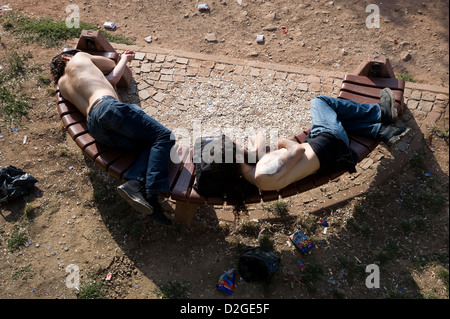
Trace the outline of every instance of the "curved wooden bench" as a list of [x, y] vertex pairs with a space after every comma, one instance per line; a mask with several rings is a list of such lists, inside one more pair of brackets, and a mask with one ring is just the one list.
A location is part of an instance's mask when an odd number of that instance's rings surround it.
[[[89, 134], [85, 117], [69, 102], [65, 100], [57, 88], [57, 109], [63, 123], [71, 137], [84, 153], [102, 169], [118, 180], [125, 180], [124, 176], [139, 156], [138, 152], [128, 152], [103, 145], [99, 143]], [[377, 103], [380, 98], [380, 91], [387, 86], [392, 89], [396, 99], [395, 105], [400, 115], [403, 108], [403, 97], [405, 86], [405, 81], [401, 79], [396, 79], [392, 77], [393, 72], [388, 60], [384, 58], [374, 58], [370, 57], [359, 66], [357, 74], [347, 74], [344, 78], [337, 97], [363, 103]], [[226, 197], [211, 197], [207, 198], [197, 193], [192, 187], [195, 182], [194, 162], [192, 162], [193, 150], [186, 147], [176, 145], [173, 150], [169, 169], [170, 193], [161, 195], [171, 198], [176, 201], [176, 209], [175, 222], [184, 224], [189, 226], [199, 205], [226, 205]], [[329, 175], [313, 174], [282, 189], [275, 191], [256, 191], [252, 193], [245, 194], [246, 204], [252, 204], [277, 200], [295, 195], [310, 190], [326, 183], [340, 176], [346, 171], [337, 171]], [[379, 144], [379, 140], [349, 134], [350, 146], [358, 155], [358, 162], [369, 155]], [[309, 128], [290, 139], [302, 143], [309, 132]], [[115, 51], [96, 53], [106, 56], [115, 57]], [[373, 77], [374, 73], [379, 76], [389, 76], [387, 77]]]

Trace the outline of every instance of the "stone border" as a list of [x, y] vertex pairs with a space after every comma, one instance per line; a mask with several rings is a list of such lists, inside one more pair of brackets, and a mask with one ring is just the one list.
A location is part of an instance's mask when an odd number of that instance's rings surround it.
[[[154, 46], [150, 47], [140, 47], [136, 45], [131, 46], [122, 44], [112, 44], [116, 50], [131, 50], [138, 52], [166, 55], [171, 55], [184, 58], [201, 60], [206, 61], [213, 61], [219, 63], [239, 65], [273, 70], [282, 72], [297, 73], [308, 75], [322, 76], [339, 79], [341, 80], [348, 72], [332, 71], [321, 70], [289, 65], [265, 62], [245, 60], [201, 53], [189, 52], [180, 50], [168, 49]], [[417, 90], [449, 95], [449, 88], [439, 86], [420, 83], [406, 82], [406, 89]]]

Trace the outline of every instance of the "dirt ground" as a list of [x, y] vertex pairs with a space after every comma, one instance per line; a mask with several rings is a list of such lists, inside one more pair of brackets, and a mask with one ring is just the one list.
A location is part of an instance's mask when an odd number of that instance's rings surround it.
[[[438, 278], [439, 268], [448, 269], [448, 196], [444, 210], [434, 214], [407, 211], [399, 203], [399, 198], [421, 185], [415, 172], [408, 164], [397, 173], [398, 178], [390, 180], [374, 190], [375, 196], [384, 200], [375, 204], [367, 193], [336, 205], [325, 207], [312, 206], [300, 195], [287, 200], [289, 215], [281, 218], [272, 214], [264, 223], [251, 222], [258, 213], [268, 215], [263, 205], [252, 205], [249, 215], [235, 222], [221, 221], [220, 212], [231, 213], [229, 208], [201, 207], [190, 228], [166, 228], [153, 224], [149, 218], [132, 211], [122, 203], [115, 190], [117, 183], [89, 162], [67, 138], [47, 87], [38, 84], [35, 76], [22, 81], [22, 90], [32, 96], [32, 110], [16, 133], [0, 121], [0, 168], [11, 164], [30, 173], [39, 181], [33, 191], [21, 199], [0, 207], [0, 298], [77, 299], [78, 290], [67, 287], [67, 265], [79, 266], [82, 283], [95, 279], [108, 287], [107, 299], [159, 298], [157, 291], [170, 281], [188, 283], [190, 298], [206, 299], [261, 298], [273, 299], [330, 298], [368, 299], [389, 298], [431, 298], [448, 299], [448, 287]], [[101, 26], [106, 21], [117, 22], [117, 32], [135, 40], [137, 44], [308, 67], [316, 69], [344, 71], [355, 69], [368, 54], [380, 53], [389, 57], [396, 73], [412, 76], [417, 82], [448, 87], [449, 66], [448, 43], [448, 1], [414, 1], [376, 2], [380, 9], [380, 28], [366, 28], [366, 7], [371, 1], [285, 1], [243, 0], [241, 4], [234, 0], [209, 2], [211, 12], [204, 14], [197, 11], [198, 0], [113, 2], [97, 0], [70, 1], [50, 0], [36, 7], [35, 1], [18, 0], [11, 4], [13, 10], [36, 16], [49, 16], [55, 19], [66, 19], [65, 7], [71, 3], [79, 5], [81, 19]], [[271, 234], [275, 250], [281, 257], [281, 265], [270, 284], [248, 283], [238, 277], [235, 293], [229, 297], [214, 287], [223, 271], [236, 267], [242, 246], [258, 244], [258, 232], [263, 227]], [[423, 152], [427, 166], [448, 192], [448, 134], [446, 138], [434, 137], [433, 152]], [[36, 44], [25, 46], [1, 29], [3, 46], [0, 50], [0, 59], [12, 51], [32, 52], [33, 57], [26, 63], [46, 66], [59, 49], [45, 49]], [[382, 289], [367, 289], [365, 265], [377, 263], [387, 239], [392, 240], [400, 247], [393, 258], [382, 265]], [[307, 228], [317, 247], [311, 255], [303, 256], [289, 245], [288, 235], [300, 228]], [[25, 230], [29, 244], [13, 252], [8, 251], [7, 242], [16, 225]], [[420, 218], [426, 221], [426, 230], [403, 231], [399, 224]], [[299, 260], [318, 273], [313, 285], [307, 282], [297, 264]], [[356, 207], [370, 207], [370, 212], [362, 218], [355, 216]], [[267, 37], [264, 45], [255, 44], [256, 35], [263, 33]], [[323, 217], [331, 224], [326, 234], [319, 221]], [[448, 127], [448, 113], [437, 126], [442, 130]], [[218, 41], [211, 43], [204, 39], [208, 33], [215, 33]], [[417, 267], [417, 263], [426, 259], [432, 261], [425, 267]], [[14, 276], [20, 269], [24, 275], [18, 279]], [[362, 226], [352, 228], [350, 219]], [[152, 43], [145, 43], [146, 36], [152, 36]], [[166, 202], [164, 207], [173, 208], [173, 202]], [[104, 280], [110, 272], [112, 280]]]

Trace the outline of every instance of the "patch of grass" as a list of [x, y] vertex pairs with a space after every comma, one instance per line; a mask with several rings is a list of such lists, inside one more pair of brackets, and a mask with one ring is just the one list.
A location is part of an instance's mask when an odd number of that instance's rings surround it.
[[190, 293], [189, 284], [188, 282], [170, 281], [167, 282], [154, 290], [157, 296], [163, 299], [186, 299]]
[[384, 245], [381, 250], [382, 251], [378, 252], [377, 257], [381, 264], [385, 263], [394, 259], [396, 254], [399, 250], [398, 244], [393, 240], [393, 239], [389, 238], [384, 242]]
[[400, 226], [404, 232], [409, 233], [411, 233], [413, 231], [424, 231], [428, 229], [426, 222], [423, 218], [417, 218], [406, 221], [402, 221], [400, 224]]
[[261, 229], [261, 227], [260, 223], [253, 221], [244, 221], [240, 226], [239, 233], [240, 233], [247, 236], [253, 237], [257, 237]]
[[20, 230], [20, 229], [17, 225], [13, 230], [8, 241], [8, 248], [10, 252], [14, 252], [15, 251], [25, 244], [27, 240], [27, 236], [25, 232]]
[[[47, 47], [56, 47], [61, 46], [62, 42], [70, 39], [77, 38], [81, 35], [81, 31], [85, 29], [90, 30], [98, 30], [98, 28], [92, 24], [81, 21], [79, 28], [67, 28], [65, 21], [54, 21], [48, 17], [34, 18], [27, 17], [26, 15], [18, 13], [11, 13], [0, 18], [4, 29], [14, 33], [18, 36], [26, 43], [33, 42], [37, 42]], [[134, 42], [124, 36], [120, 35], [111, 34], [101, 30], [100, 31], [109, 42], [121, 43], [129, 45], [134, 44]]]
[[302, 272], [301, 279], [302, 282], [305, 286], [308, 292], [313, 293], [317, 291], [316, 283], [324, 276], [324, 272], [321, 266], [319, 265], [308, 265], [304, 271]]
[[264, 206], [264, 209], [272, 213], [273, 213], [277, 216], [282, 217], [288, 215], [289, 211], [287, 202], [282, 200], [277, 200], [279, 201], [275, 201], [269, 204]]
[[438, 277], [443, 283], [445, 286], [447, 292], [449, 289], [449, 271], [447, 269], [441, 268], [440, 268], [437, 273]]
[[14, 124], [21, 124], [22, 117], [27, 115], [29, 110], [31, 107], [26, 96], [22, 94], [16, 94], [12, 92], [6, 87], [0, 85], [0, 115], [5, 121], [11, 125]]
[[[0, 74], [0, 115], [9, 125], [13, 124], [17, 125], [21, 123], [22, 117], [27, 115], [29, 110], [31, 107], [28, 97], [17, 89], [15, 87], [18, 82], [17, 79], [25, 75], [27, 68], [25, 62], [32, 57], [30, 53], [21, 55], [14, 51], [4, 61], [0, 62], [5, 65], [5, 67]], [[19, 93], [15, 92], [19, 91]]]
[[271, 234], [267, 232], [263, 232], [260, 237], [259, 239], [259, 243], [260, 247], [270, 251], [274, 250], [274, 242], [273, 242]]
[[108, 292], [107, 288], [105, 287], [101, 281], [95, 280], [91, 280], [83, 283], [82, 282], [80, 286], [80, 290], [77, 296], [78, 299], [104, 299], [106, 296]]
[[33, 270], [31, 268], [31, 264], [26, 265], [28, 266], [22, 267], [21, 267], [13, 273], [12, 278], [13, 280], [22, 279], [20, 280], [25, 280], [33, 278], [34, 274]]
[[398, 79], [402, 79], [408, 82], [417, 82], [411, 75], [407, 74], [397, 74], [396, 77]]
[[414, 214], [423, 214], [430, 213], [435, 214], [440, 212], [447, 205], [447, 201], [442, 192], [437, 189], [428, 187], [419, 186], [414, 188], [409, 192], [403, 196], [401, 200], [402, 206], [410, 212]]
[[363, 266], [352, 261], [347, 258], [348, 257], [342, 256], [338, 256], [337, 260], [342, 268], [344, 269], [346, 276], [347, 280], [349, 284], [353, 284], [356, 278], [357, 279], [363, 279], [365, 275], [365, 270]]

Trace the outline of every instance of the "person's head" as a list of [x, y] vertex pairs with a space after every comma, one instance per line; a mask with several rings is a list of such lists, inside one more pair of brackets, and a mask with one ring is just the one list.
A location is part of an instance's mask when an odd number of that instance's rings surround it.
[[51, 69], [51, 74], [53, 78], [54, 83], [57, 84], [59, 80], [64, 74], [67, 63], [75, 54], [79, 52], [79, 50], [68, 50], [70, 51], [66, 51], [59, 54], [53, 58], [50, 65]]
[[205, 193], [211, 190], [220, 189], [225, 194], [227, 203], [234, 206], [235, 212], [246, 211], [245, 196], [249, 194], [253, 194], [258, 191], [257, 187], [250, 183], [243, 177], [241, 172], [243, 163], [249, 163], [249, 153], [240, 145], [238, 145], [233, 141], [224, 135], [221, 135], [202, 149], [203, 160], [207, 162], [207, 171], [202, 171], [206, 176]]

